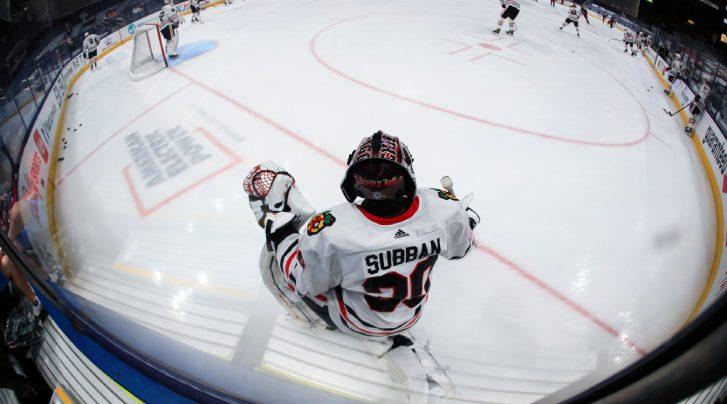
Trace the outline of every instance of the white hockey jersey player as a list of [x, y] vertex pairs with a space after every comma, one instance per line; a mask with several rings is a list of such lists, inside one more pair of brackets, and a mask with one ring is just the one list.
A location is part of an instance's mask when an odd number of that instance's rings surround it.
[[666, 69], [668, 73], [667, 76], [668, 88], [664, 89], [665, 94], [669, 95], [672, 90], [672, 86], [675, 81], [681, 73], [682, 66], [681, 65], [681, 58], [679, 52], [675, 56], [671, 66]]
[[100, 42], [99, 36], [95, 34], [87, 34], [84, 39], [83, 44], [83, 49], [87, 54], [91, 52], [96, 52]]
[[681, 62], [679, 58], [678, 59], [679, 55], [678, 53], [677, 55], [673, 61], [671, 66], [669, 70], [669, 73], [673, 75], [678, 77], [680, 75], [682, 67]]
[[160, 29], [163, 29], [169, 26], [171, 26], [176, 29], [180, 23], [180, 17], [176, 7], [168, 0], [161, 10], [159, 14], [160, 25]]
[[572, 7], [570, 7], [569, 12], [567, 18], [568, 19], [572, 22], [578, 22], [580, 17], [580, 14], [575, 6], [574, 2]]
[[503, 9], [500, 18], [497, 23], [497, 28], [493, 30], [493, 33], [500, 33], [502, 26], [507, 19], [509, 21], [508, 25], [509, 29], [505, 33], [509, 35], [513, 35], [515, 31], [515, 25], [514, 21], [517, 17], [520, 11], [520, 5], [519, 1], [515, 0], [501, 0], [501, 4]]
[[691, 136], [693, 130], [699, 118], [702, 114], [706, 107], [706, 102], [708, 99], [711, 92], [709, 85], [706, 80], [705, 80], [700, 87], [692, 102], [690, 104], [689, 111], [691, 115], [688, 120], [688, 123], [685, 127], [685, 131]]
[[[475, 213], [445, 190], [417, 188], [411, 166], [412, 158], [405, 146], [395, 138], [380, 131], [364, 140], [349, 158], [349, 168], [341, 187], [348, 202], [314, 215], [299, 233], [297, 226], [281, 227], [268, 218], [265, 222], [269, 250], [274, 251], [279, 273], [274, 282], [277, 289], [295, 304], [298, 297], [325, 319], [329, 326], [349, 334], [368, 337], [385, 337], [398, 334], [412, 327], [421, 317], [430, 287], [430, 275], [440, 257], [447, 259], [463, 258], [474, 244], [472, 230], [479, 220]], [[266, 163], [253, 169], [245, 182], [245, 189], [251, 197], [251, 206], [259, 220], [265, 217], [262, 212], [286, 208], [295, 215], [301, 215], [295, 211], [311, 211], [310, 205], [290, 200], [299, 197], [291, 179], [279, 190], [280, 177], [288, 174], [274, 164]], [[372, 212], [376, 206], [402, 206], [394, 215], [383, 215]], [[284, 202], [270, 201], [271, 194], [287, 195]], [[265, 181], [265, 171], [277, 173]], [[363, 198], [363, 204], [354, 203], [357, 197]]]
[[337, 327], [344, 332], [368, 336], [388, 336], [408, 329], [418, 321], [427, 298], [430, 285], [429, 276], [440, 256], [446, 259], [462, 258], [469, 251], [473, 240], [468, 217], [461, 204], [442, 190], [418, 189], [414, 201], [406, 212], [395, 218], [382, 218], [369, 213], [360, 206], [350, 203], [339, 205], [313, 217], [307, 225], [305, 233], [292, 235], [282, 242], [277, 249], [276, 258], [287, 278], [298, 294], [327, 302], [328, 314]]
[[200, 13], [203, 6], [203, 4], [202, 0], [191, 0], [190, 3], [190, 8], [192, 12], [192, 17], [191, 21], [194, 22], [202, 22], [201, 20]]
[[580, 37], [579, 28], [579, 20], [580, 14], [576, 7], [575, 3], [572, 3], [569, 10], [569, 13], [566, 19], [559, 28], [561, 30], [571, 23], [575, 26], [575, 29], [578, 37]]
[[623, 41], [625, 46], [624, 53], [628, 52], [630, 46], [631, 51], [631, 55], [634, 56], [637, 54], [635, 49], [634, 48], [634, 41], [635, 41], [633, 33], [629, 31], [625, 31], [624, 34]]
[[85, 33], [85, 37], [83, 43], [83, 50], [85, 57], [89, 62], [91, 71], [92, 70], [97, 67], [97, 58], [96, 60], [98, 50], [97, 49], [100, 43], [100, 39], [98, 35], [94, 34]]
[[160, 26], [160, 30], [165, 39], [165, 46], [168, 57], [174, 58], [178, 56], [176, 50], [178, 43], [179, 36], [178, 33], [178, 28], [181, 22], [180, 16], [175, 6], [173, 5], [171, 0], [165, 0], [165, 4], [159, 14]]

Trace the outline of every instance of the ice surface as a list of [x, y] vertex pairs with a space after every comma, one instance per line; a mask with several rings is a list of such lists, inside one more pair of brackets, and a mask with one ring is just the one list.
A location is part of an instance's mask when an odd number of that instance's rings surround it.
[[[623, 54], [620, 31], [611, 30], [592, 17], [592, 26], [581, 20], [581, 38], [571, 28], [557, 29], [568, 11], [563, 7], [524, 0], [515, 37], [491, 35], [500, 11], [499, 1], [407, 0], [331, 1], [251, 0], [203, 11], [203, 24], [181, 26], [180, 59], [170, 68], [137, 83], [128, 79], [131, 43], [99, 61], [100, 68], [79, 78], [65, 120], [67, 145], [58, 168], [56, 206], [59, 233], [71, 274], [65, 288], [183, 345], [209, 354], [209, 359], [291, 380], [345, 397], [393, 401], [404, 399], [358, 341], [335, 333], [301, 328], [283, 315], [260, 282], [256, 260], [264, 238], [248, 207], [241, 180], [253, 165], [271, 158], [293, 173], [302, 192], [319, 210], [343, 201], [339, 188], [346, 156], [362, 137], [380, 129], [401, 137], [413, 152], [419, 186], [437, 186], [442, 175], [451, 175], [457, 193], [475, 192], [473, 206], [483, 219], [476, 231], [479, 248], [462, 261], [438, 262], [424, 316], [413, 331], [450, 370], [461, 400], [492, 402], [531, 402], [582, 378], [608, 374], [657, 346], [683, 324], [704, 287], [714, 248], [714, 209], [700, 163], [678, 121], [660, 111], [670, 105], [646, 60]], [[202, 364], [184, 371], [216, 386]], [[244, 397], [246, 385], [219, 387]]]

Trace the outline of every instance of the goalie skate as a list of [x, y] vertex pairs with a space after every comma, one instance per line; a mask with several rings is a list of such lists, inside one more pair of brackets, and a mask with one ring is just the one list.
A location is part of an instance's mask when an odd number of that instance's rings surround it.
[[454, 386], [446, 371], [432, 355], [428, 346], [415, 343], [409, 336], [397, 335], [384, 340], [365, 340], [366, 348], [375, 356], [380, 367], [384, 369], [396, 386], [406, 396], [408, 403], [436, 403], [454, 395]]

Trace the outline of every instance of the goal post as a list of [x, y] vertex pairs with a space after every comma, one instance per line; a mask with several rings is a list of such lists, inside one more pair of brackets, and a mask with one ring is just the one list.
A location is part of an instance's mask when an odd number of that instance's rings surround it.
[[133, 35], [133, 46], [131, 62], [129, 72], [132, 80], [140, 80], [155, 74], [168, 66], [167, 58], [160, 30], [158, 24], [146, 24], [137, 28]]

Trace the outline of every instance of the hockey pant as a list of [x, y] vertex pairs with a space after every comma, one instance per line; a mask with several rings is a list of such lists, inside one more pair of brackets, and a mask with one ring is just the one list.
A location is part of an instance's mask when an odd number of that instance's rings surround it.
[[572, 23], [575, 27], [576, 32], [579, 33], [579, 23], [576, 19], [575, 21], [570, 19], [571, 18], [567, 18], [562, 25], [562, 28], [566, 27], [567, 25]]
[[510, 20], [508, 25], [510, 31], [514, 31], [514, 21], [519, 13], [519, 9], [509, 6], [501, 13], [501, 17], [497, 24], [500, 29], [506, 20]]

